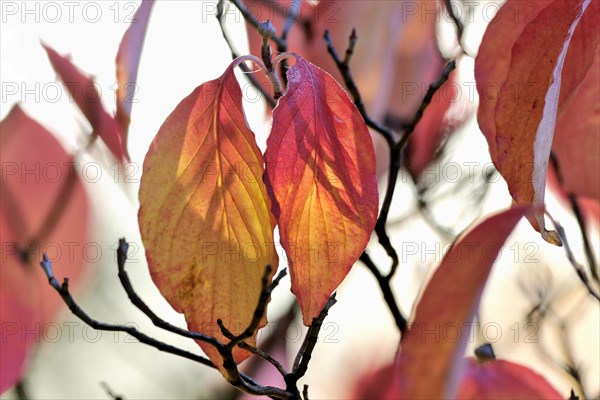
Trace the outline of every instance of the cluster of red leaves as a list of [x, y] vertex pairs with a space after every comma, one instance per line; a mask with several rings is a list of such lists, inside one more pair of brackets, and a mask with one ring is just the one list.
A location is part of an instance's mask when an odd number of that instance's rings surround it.
[[[19, 381], [24, 371], [29, 351], [39, 340], [40, 333], [32, 335], [35, 331], [41, 332], [58, 314], [62, 301], [48, 284], [38, 265], [45, 251], [52, 261], [55, 256], [57, 276], [69, 276], [72, 280], [72, 289], [77, 292], [84, 288], [80, 278], [85, 270], [86, 262], [81, 248], [89, 242], [90, 233], [88, 196], [76, 169], [77, 160], [67, 152], [50, 132], [29, 116], [17, 104], [0, 124], [1, 139], [2, 179], [0, 222], [2, 242], [2, 261], [0, 285], [0, 317], [5, 336], [0, 354], [0, 394]], [[143, 2], [120, 45], [116, 61], [118, 82], [117, 115], [112, 117], [104, 108], [92, 79], [73, 65], [69, 59], [60, 55], [47, 45], [43, 45], [51, 64], [76, 104], [91, 126], [90, 144], [95, 137], [99, 137], [118, 161], [122, 163], [128, 160], [126, 137], [131, 109], [127, 94], [135, 84], [142, 43], [153, 0]], [[40, 170], [52, 171], [41, 177]]]
[[[600, 3], [596, 1], [539, 0], [534, 2], [533, 13], [517, 15], [510, 12], [500, 12], [489, 25], [482, 42], [475, 66], [476, 83], [480, 98], [478, 117], [479, 125], [489, 144], [492, 160], [508, 184], [509, 191], [517, 204], [543, 205], [546, 183], [546, 177], [551, 151], [556, 156], [562, 188], [565, 192], [600, 200], [600, 130], [600, 100], [598, 96], [600, 85], [598, 72], [600, 31]], [[543, 210], [530, 219], [533, 227], [550, 243], [561, 244], [555, 232], [545, 231]], [[518, 5], [518, 0], [510, 0], [503, 6], [509, 10]], [[496, 57], [506, 53], [509, 57]]]

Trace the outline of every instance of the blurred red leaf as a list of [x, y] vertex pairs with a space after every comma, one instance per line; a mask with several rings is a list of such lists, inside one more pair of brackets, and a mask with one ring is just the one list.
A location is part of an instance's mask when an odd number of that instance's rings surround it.
[[98, 135], [105, 143], [114, 156], [120, 163], [129, 160], [124, 132], [116, 121], [103, 107], [100, 95], [97, 89], [94, 81], [83, 73], [72, 64], [69, 58], [60, 55], [54, 50], [47, 45], [43, 44], [53, 68], [57, 73], [67, 89], [71, 97], [89, 122], [93, 130], [93, 134]]
[[0, 230], [2, 241], [2, 264], [0, 268], [0, 316], [3, 327], [6, 331], [0, 354], [0, 392], [4, 391], [19, 379], [23, 371], [29, 348], [39, 341], [46, 324], [54, 318], [63, 302], [48, 283], [38, 264], [45, 251], [55, 264], [55, 271], [58, 277], [69, 276], [75, 293], [81, 285], [80, 277], [86, 261], [90, 261], [93, 253], [88, 254], [88, 250], [95, 251], [98, 246], [88, 241], [88, 200], [71, 158], [50, 132], [15, 106], [0, 124], [2, 175]]
[[[220, 78], [204, 83], [179, 103], [160, 128], [145, 158], [139, 196], [140, 200], [139, 224], [152, 277], [162, 294], [178, 312], [183, 312], [190, 329], [214, 336], [225, 342], [216, 322], [220, 317], [226, 327], [235, 334], [240, 334], [251, 322], [261, 291], [261, 279], [268, 264], [276, 270], [278, 262], [273, 239], [274, 220], [270, 211], [271, 207], [263, 181], [263, 158], [255, 142], [254, 134], [248, 127], [243, 113], [241, 90], [233, 72], [234, 61]], [[199, 341], [202, 348], [216, 365], [222, 368], [222, 358], [215, 348]], [[248, 357], [249, 353], [236, 347], [233, 354], [238, 362]]]
[[[508, 12], [499, 12], [486, 31], [476, 62], [477, 87], [481, 100], [478, 116], [480, 127], [488, 140], [493, 161], [508, 184], [509, 190], [517, 204], [543, 205], [544, 201], [547, 168], [556, 124], [562, 73], [565, 59], [572, 35], [590, 0], [567, 1], [555, 0], [535, 3], [538, 14], [521, 19]], [[543, 210], [528, 219], [549, 243], [560, 244], [560, 239], [555, 232], [545, 231]], [[498, 96], [489, 98], [489, 85], [501, 87]], [[508, 53], [510, 49], [511, 57], [500, 58], [496, 55]], [[509, 10], [512, 4], [509, 0], [503, 7]], [[577, 82], [570, 81], [571, 86]]]
[[479, 399], [484, 400], [505, 400], [561, 399], [565, 398], [552, 387], [546, 379], [525, 366], [502, 360], [492, 360], [480, 363], [473, 358], [468, 358], [465, 364], [465, 369], [458, 392], [455, 398], [469, 400]]
[[366, 246], [377, 219], [378, 201], [374, 151], [367, 127], [358, 111], [342, 88], [329, 74], [297, 55], [297, 60], [288, 73], [288, 89], [273, 112], [273, 124], [265, 155], [267, 172], [266, 184], [274, 204], [274, 213], [278, 221], [282, 244], [288, 256], [293, 291], [301, 307], [304, 324], [309, 325], [325, 305], [330, 295], [345, 277]]
[[486, 219], [463, 237], [448, 252], [428, 283], [416, 308], [414, 320], [407, 335], [403, 337], [401, 351], [398, 356], [394, 382], [389, 398], [426, 399], [453, 398], [460, 375], [462, 360], [469, 335], [467, 331], [478, 307], [482, 292], [493, 265], [504, 243], [520, 219], [524, 216], [526, 208], [513, 208]]
[[414, 179], [418, 179], [421, 174], [436, 157], [444, 140], [447, 135], [456, 129], [457, 125], [461, 124], [462, 120], [451, 123], [447, 122], [447, 114], [453, 103], [458, 100], [457, 97], [458, 93], [456, 89], [456, 73], [453, 72], [446, 83], [440, 87], [431, 103], [426, 108], [422, 118], [417, 125], [408, 142], [407, 157], [405, 164]]
[[[600, 65], [600, 45], [594, 53], [594, 64], [588, 69], [585, 77], [569, 102], [564, 106], [557, 124], [552, 150], [557, 159], [563, 187], [567, 192], [588, 197], [597, 201], [600, 200]], [[597, 0], [594, 4], [600, 4]]]
[[116, 59], [116, 73], [118, 85], [116, 103], [116, 118], [120, 125], [123, 135], [123, 142], [126, 146], [127, 140], [127, 134], [130, 121], [131, 111], [134, 100], [134, 96], [137, 90], [137, 77], [140, 58], [149, 18], [151, 10], [154, 4], [154, 0], [143, 0], [121, 42]]

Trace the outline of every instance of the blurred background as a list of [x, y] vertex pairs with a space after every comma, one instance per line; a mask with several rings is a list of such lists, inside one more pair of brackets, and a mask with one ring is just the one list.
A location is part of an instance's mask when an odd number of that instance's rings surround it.
[[[198, 85], [221, 75], [231, 61], [231, 52], [222, 37], [216, 15], [215, 1], [156, 1], [151, 14], [140, 63], [128, 141], [131, 160], [122, 171], [100, 140], [79, 158], [78, 170], [88, 194], [90, 227], [87, 264], [76, 300], [96, 320], [131, 324], [160, 339], [199, 354], [197, 344], [158, 329], [130, 304], [118, 281], [114, 252], [120, 236], [132, 243], [127, 269], [137, 291], [156, 313], [172, 323], [185, 327], [185, 320], [168, 305], [150, 279], [137, 224], [138, 190], [142, 163], [151, 140], [174, 107]], [[512, 204], [505, 183], [492, 167], [484, 136], [479, 132], [476, 119], [477, 96], [473, 75], [473, 59], [485, 28], [502, 2], [478, 1], [465, 11], [464, 55], [460, 58], [448, 104], [434, 129], [439, 139], [429, 163], [405, 167], [399, 179], [389, 220], [389, 232], [402, 260], [392, 284], [402, 311], [409, 316], [422, 287], [456, 236], [480, 218]], [[507, 242], [486, 287], [467, 353], [485, 341], [492, 342], [498, 358], [521, 362], [542, 374], [564, 394], [578, 385], [565, 370], [570, 364], [581, 371], [580, 380], [590, 396], [600, 392], [600, 316], [598, 305], [585, 291], [562, 249], [545, 243], [526, 221], [521, 223]], [[15, 104], [53, 133], [69, 154], [78, 152], [91, 128], [58, 79], [40, 42], [49, 45], [95, 79], [102, 101], [109, 113], [115, 112], [115, 58], [120, 42], [140, 1], [15, 2], [2, 0], [0, 42], [2, 95], [0, 118], [4, 118]], [[238, 394], [230, 389], [216, 371], [177, 357], [155, 351], [123, 333], [96, 332], [64, 310], [40, 329], [20, 326], [17, 334], [34, 336], [36, 344], [28, 359], [22, 387], [34, 399], [97, 399], [110, 397], [104, 384], [128, 399], [148, 398], [175, 399], [235, 398]], [[350, 27], [356, 26], [359, 38], [351, 67], [372, 118], [394, 124], [411, 116], [430, 82], [437, 80], [443, 63], [435, 47], [438, 42], [443, 57], [454, 58], [459, 54], [454, 25], [438, 3], [398, 1], [335, 1], [318, 18], [327, 22], [339, 53], [344, 52]], [[301, 383], [309, 384], [311, 398], [347, 398], [358, 378], [393, 360], [400, 338], [375, 279], [362, 264], [356, 264], [338, 291], [338, 303], [332, 308], [324, 326], [309, 371]], [[282, 362], [292, 362], [305, 330], [294, 307], [288, 277], [275, 291], [269, 307], [269, 324], [259, 335], [260, 340], [273, 339], [275, 331], [283, 340], [274, 346]], [[249, 86], [243, 97], [248, 120], [262, 149], [270, 128], [270, 116], [261, 95]], [[576, 260], [585, 260], [577, 223], [569, 207], [550, 193], [547, 198], [549, 212], [565, 227]], [[240, 13], [232, 9], [226, 15], [227, 31], [242, 55], [249, 51], [247, 30]], [[387, 150], [374, 132], [381, 194], [385, 191]], [[382, 271], [389, 267], [389, 259], [374, 237], [368, 251]], [[327, 57], [324, 43], [318, 35], [309, 49], [314, 57]], [[3, 320], [1, 351], [8, 352], [6, 336], [15, 334]], [[591, 227], [596, 260], [598, 256], [598, 226]], [[14, 389], [2, 394], [1, 399], [20, 398]], [[299, 25], [289, 35], [301, 34]]]

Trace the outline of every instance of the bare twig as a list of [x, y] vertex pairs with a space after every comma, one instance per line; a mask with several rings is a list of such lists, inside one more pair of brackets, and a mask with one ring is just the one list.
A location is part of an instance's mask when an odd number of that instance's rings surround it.
[[[240, 12], [246, 21], [256, 28], [258, 28], [262, 21], [259, 21], [248, 9], [245, 4], [243, 0], [229, 0]], [[287, 47], [286, 41], [280, 37], [275, 35], [270, 38], [277, 44], [278, 47]]]
[[402, 336], [408, 331], [408, 322], [399, 309], [388, 279], [383, 276], [368, 254], [364, 251], [359, 258], [371, 272], [375, 277], [379, 285], [387, 305]]
[[457, 40], [459, 45], [462, 49], [462, 50], [466, 55], [466, 52], [462, 43], [463, 39], [464, 31], [464, 27], [463, 23], [459, 17], [455, 14], [454, 9], [452, 5], [452, 0], [445, 0], [444, 2], [447, 11], [455, 26], [457, 35]]
[[308, 369], [308, 365], [311, 359], [314, 348], [318, 340], [318, 335], [324, 320], [328, 314], [329, 310], [336, 302], [336, 295], [334, 292], [330, 297], [323, 309], [320, 313], [318, 317], [314, 318], [309, 328], [304, 341], [295, 359], [292, 373], [284, 377], [288, 386], [296, 387], [297, 381], [303, 377]]
[[120, 238], [117, 250], [118, 276], [120, 281], [132, 304], [145, 314], [152, 322], [155, 326], [181, 336], [202, 341], [217, 347], [223, 346], [216, 338], [196, 332], [186, 330], [173, 325], [157, 316], [136, 293], [125, 270], [125, 265], [127, 257], [127, 253], [129, 246], [124, 238]]
[[100, 381], [100, 385], [104, 390], [109, 397], [114, 400], [123, 400], [125, 399], [123, 395], [119, 395], [115, 393], [112, 389], [106, 382], [102, 381], [101, 383]]
[[592, 278], [597, 282], [595, 283], [600, 283], [600, 279], [597, 271], [598, 267], [591, 244], [589, 238], [586, 225], [586, 222], [578, 202], [577, 198], [574, 194], [570, 194], [569, 197], [571, 208], [576, 218], [579, 227], [583, 242], [586, 257], [589, 267]]
[[563, 243], [565, 250], [566, 255], [569, 261], [574, 268], [577, 275], [588, 291], [590, 295], [591, 295], [599, 301], [600, 301], [600, 294], [596, 292], [592, 286], [590, 281], [584, 269], [576, 260], [568, 243], [566, 234], [564, 228], [556, 220], [552, 220], [555, 226], [556, 230], [560, 237]]
[[[262, 95], [269, 106], [269, 107], [274, 108], [276, 104], [275, 100], [270, 95], [254, 76], [252, 70], [244, 63], [240, 63], [239, 67], [244, 73], [250, 82]], [[225, 0], [220, 0], [217, 9], [218, 11], [216, 16], [221, 30], [222, 35], [228, 46], [231, 52], [232, 59], [236, 59], [240, 54], [231, 40], [228, 35], [225, 26], [225, 22], [223, 18], [223, 9], [226, 5]]]
[[[238, 370], [232, 354], [233, 347], [243, 341], [242, 337], [247, 338], [248, 332], [256, 330], [258, 324], [255, 319], [260, 321], [272, 290], [283, 276], [283, 271], [272, 284], [267, 286], [270, 274], [270, 267], [266, 268], [265, 274], [267, 281], [263, 280], [263, 287], [268, 286], [261, 294], [259, 303], [251, 324], [235, 341], [239, 343], [224, 345], [214, 338], [195, 332], [186, 331], [172, 325], [156, 316], [134, 291], [124, 268], [128, 246], [125, 239], [120, 239], [117, 254], [119, 269], [119, 277], [123, 286], [132, 302], [153, 321], [155, 325], [174, 333], [190, 338], [207, 342], [218, 350], [223, 358], [223, 366], [227, 373], [226, 377], [229, 382], [240, 390], [255, 395], [261, 395], [279, 399], [298, 399], [297, 393], [270, 386], [262, 386]], [[45, 254], [43, 259], [40, 263], [47, 277], [50, 284], [59, 294], [72, 313], [92, 328], [105, 331], [118, 331], [127, 333], [140, 341], [161, 351], [180, 356], [210, 367], [216, 368], [212, 361], [202, 356], [186, 351], [153, 338], [130, 326], [100, 322], [92, 318], [75, 302], [69, 291], [69, 279], [65, 277], [62, 286], [55, 277], [52, 268], [52, 264]], [[262, 313], [258, 318], [257, 315], [262, 309]]]
[[103, 331], [124, 332], [136, 338], [141, 342], [164, 352], [180, 356], [210, 367], [214, 367], [213, 363], [205, 357], [191, 353], [168, 344], [159, 341], [139, 331], [135, 328], [131, 326], [100, 322], [90, 317], [74, 300], [69, 291], [69, 279], [65, 277], [61, 285], [54, 276], [51, 262], [44, 253], [43, 259], [40, 263], [48, 279], [49, 283], [59, 294], [72, 313], [92, 328]]
[[395, 144], [395, 140], [391, 130], [390, 129], [379, 124], [370, 118], [367, 112], [359, 91], [352, 77], [349, 67], [349, 63], [357, 38], [356, 32], [354, 28], [350, 36], [348, 49], [343, 61], [339, 56], [331, 40], [329, 32], [326, 30], [324, 34], [324, 38], [327, 45], [327, 50], [336, 64], [353, 99], [354, 99], [354, 103], [358, 109], [366, 124], [383, 136], [383, 137], [391, 147]]

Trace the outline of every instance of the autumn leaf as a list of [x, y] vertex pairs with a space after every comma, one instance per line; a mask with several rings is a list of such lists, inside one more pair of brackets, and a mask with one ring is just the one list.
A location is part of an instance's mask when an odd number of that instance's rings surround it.
[[482, 363], [470, 357], [465, 364], [465, 370], [461, 379], [460, 387], [455, 398], [467, 400], [497, 400], [554, 399], [558, 400], [566, 398], [550, 385], [547, 380], [530, 369], [522, 365], [503, 360], [490, 360]]
[[[454, 398], [464, 400], [515, 400], [564, 399], [547, 380], [532, 370], [522, 365], [503, 360], [492, 360], [481, 363], [472, 358], [467, 358], [464, 362], [464, 369], [461, 374], [458, 392]], [[356, 384], [352, 398], [357, 399], [397, 399], [398, 395], [387, 391], [390, 385], [396, 378], [393, 365], [388, 365], [374, 371], [365, 373]]]
[[[252, 131], [247, 126], [242, 107], [242, 94], [233, 71], [239, 60], [232, 63], [221, 77], [201, 85], [180, 103], [164, 122], [152, 143], [144, 161], [139, 197], [140, 201], [139, 224], [152, 278], [164, 296], [177, 311], [183, 313], [190, 329], [214, 336], [224, 342], [217, 324], [219, 318], [233, 334], [240, 334], [251, 322], [261, 291], [261, 279], [268, 264], [277, 269], [278, 260], [273, 240], [274, 221], [270, 211], [271, 207], [263, 181], [263, 160]], [[201, 347], [218, 367], [222, 369], [222, 358], [212, 346], [199, 342]], [[238, 363], [250, 354], [235, 347], [234, 356]]]
[[[595, 151], [600, 149], [600, 73], [600, 45], [593, 53], [593, 64], [588, 68], [585, 76], [577, 89], [572, 91], [573, 97], [561, 107], [561, 113], [558, 120], [552, 150], [556, 157], [563, 187], [569, 193], [588, 197], [597, 201], [600, 201], [600, 151]], [[600, 2], [596, 1], [592, 3], [598, 6]], [[596, 16], [600, 14], [598, 10]], [[600, 36], [597, 32], [595, 36]]]
[[31, 333], [45, 328], [45, 324], [55, 318], [63, 302], [48, 284], [45, 276], [40, 273], [38, 264], [44, 252], [55, 262], [57, 275], [70, 277], [74, 291], [78, 292], [82, 285], [80, 278], [86, 261], [94, 260], [97, 249], [89, 240], [89, 207], [87, 197], [71, 158], [50, 132], [23, 112], [19, 106], [14, 106], [0, 125], [2, 180], [0, 219], [0, 235], [2, 242], [2, 263], [0, 267], [0, 318], [3, 329], [3, 341], [0, 353], [0, 393], [16, 383], [25, 369], [27, 357], [31, 347], [37, 343], [36, 335]]
[[78, 69], [72, 63], [69, 58], [62, 56], [46, 44], [42, 44], [54, 69], [60, 77], [70, 95], [90, 124], [93, 130], [93, 134], [98, 135], [105, 143], [116, 159], [121, 163], [129, 159], [124, 133], [117, 122], [103, 107], [100, 96], [93, 80]]
[[[500, 12], [488, 27], [476, 60], [475, 74], [481, 102], [478, 114], [478, 121], [481, 129], [488, 141], [493, 162], [508, 184], [509, 190], [516, 203], [542, 205], [544, 201], [547, 169], [557, 118], [562, 72], [571, 37], [590, 1], [586, 0], [571, 1], [556, 0], [534, 2], [537, 15], [518, 18], [507, 12]], [[546, 231], [543, 212], [541, 208], [534, 216], [529, 218], [532, 225], [548, 242], [560, 245], [561, 241], [556, 232]], [[489, 87], [495, 85], [500, 88], [497, 96], [489, 97]], [[504, 7], [508, 9], [518, 0], [506, 2]], [[497, 54], [510, 54], [510, 57], [498, 58]]]
[[296, 55], [296, 62], [288, 72], [288, 89], [273, 112], [273, 124], [265, 155], [267, 188], [273, 201], [273, 210], [278, 222], [282, 245], [287, 253], [293, 291], [301, 307], [304, 324], [309, 325], [325, 305], [330, 295], [342, 281], [367, 244], [377, 218], [378, 198], [373, 145], [366, 126], [358, 111], [339, 84], [326, 72]]
[[497, 258], [504, 243], [520, 219], [524, 216], [526, 209], [518, 207], [503, 212], [489, 218], [478, 225], [455, 244], [446, 255], [428, 283], [415, 310], [415, 318], [410, 327], [408, 334], [403, 337], [400, 352], [398, 356], [391, 398], [426, 399], [453, 398], [460, 376], [461, 364], [468, 338], [468, 330], [479, 304], [482, 292], [494, 263]]
[[124, 35], [119, 48], [116, 59], [116, 71], [118, 86], [116, 104], [116, 118], [120, 124], [123, 135], [123, 142], [126, 143], [127, 139], [127, 134], [130, 120], [133, 98], [137, 90], [137, 76], [142, 47], [144, 40], [151, 10], [154, 4], [154, 0], [143, 0], [133, 19], [131, 24]]
[[462, 123], [462, 117], [456, 120], [450, 121], [447, 116], [448, 112], [452, 106], [453, 102], [457, 100], [458, 94], [456, 88], [457, 83], [456, 78], [456, 73], [452, 72], [449, 77], [449, 80], [440, 87], [432, 101], [425, 110], [422, 118], [417, 125], [407, 144], [407, 153], [404, 159], [404, 163], [414, 180], [418, 180], [431, 162], [435, 160], [440, 152], [440, 148], [444, 142], [445, 138], [452, 132]]

